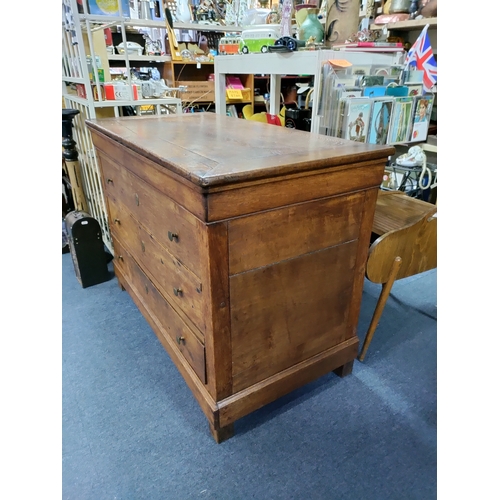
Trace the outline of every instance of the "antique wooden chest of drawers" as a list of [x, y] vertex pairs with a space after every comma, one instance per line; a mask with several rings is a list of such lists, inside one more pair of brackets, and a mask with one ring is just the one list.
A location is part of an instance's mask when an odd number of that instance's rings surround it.
[[121, 286], [128, 291], [180, 371], [209, 421], [211, 431], [217, 443], [232, 436], [234, 421], [332, 370], [341, 376], [349, 374], [358, 351], [357, 325], [368, 249], [376, 199], [388, 155], [395, 151], [390, 146], [373, 146], [210, 113], [118, 118], [87, 121], [99, 160], [113, 242], [115, 272]]

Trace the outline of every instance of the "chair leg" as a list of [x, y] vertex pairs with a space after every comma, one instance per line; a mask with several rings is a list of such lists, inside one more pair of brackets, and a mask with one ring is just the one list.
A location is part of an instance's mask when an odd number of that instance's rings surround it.
[[402, 263], [402, 259], [400, 257], [396, 257], [392, 265], [388, 280], [387, 282], [382, 285], [382, 289], [370, 324], [362, 348], [361, 352], [358, 357], [358, 361], [363, 361], [374, 334], [376, 328], [379, 322], [387, 300]]

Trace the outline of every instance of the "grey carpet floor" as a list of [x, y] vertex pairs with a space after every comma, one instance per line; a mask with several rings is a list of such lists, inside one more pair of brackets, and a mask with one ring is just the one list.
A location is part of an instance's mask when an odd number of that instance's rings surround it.
[[[184, 500], [199, 499], [222, 500], [322, 500], [337, 499], [424, 500], [437, 498], [437, 315], [436, 270], [396, 282], [364, 362], [355, 361], [352, 375], [341, 379], [331, 373], [237, 421], [233, 438], [217, 446], [211, 436], [206, 419], [180, 374], [127, 293], [120, 290], [115, 279], [84, 289], [78, 284], [70, 255], [62, 255], [62, 439], [62, 498], [69, 500]], [[381, 287], [365, 281], [358, 334], [362, 343]]]

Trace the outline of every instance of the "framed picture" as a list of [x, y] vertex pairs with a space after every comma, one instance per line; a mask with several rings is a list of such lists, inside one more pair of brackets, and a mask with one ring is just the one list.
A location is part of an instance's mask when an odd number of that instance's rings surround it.
[[434, 94], [425, 94], [415, 98], [415, 106], [413, 115], [411, 136], [410, 137], [410, 142], [425, 141], [427, 137], [430, 120], [434, 99]]
[[412, 115], [415, 98], [411, 97], [395, 97], [394, 102], [388, 140], [389, 145], [408, 141], [411, 129], [413, 114]]
[[343, 133], [342, 137], [346, 139], [365, 143], [367, 138], [368, 126], [370, 119], [373, 101], [372, 99], [362, 98], [350, 98], [346, 100]]
[[354, 75], [361, 76], [370, 75], [371, 69], [371, 65], [354, 65], [350, 68], [351, 70], [351, 74]]
[[423, 93], [423, 84], [419, 83], [406, 83], [405, 86], [407, 86], [409, 90], [408, 96], [410, 97], [421, 96]]
[[391, 116], [394, 102], [394, 98], [386, 97], [384, 98], [374, 99], [373, 104], [369, 129], [368, 133], [367, 142], [371, 144], [386, 144], [389, 132]]

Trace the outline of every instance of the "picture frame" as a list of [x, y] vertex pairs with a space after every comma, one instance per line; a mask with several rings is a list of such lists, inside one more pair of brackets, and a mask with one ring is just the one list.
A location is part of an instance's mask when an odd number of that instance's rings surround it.
[[389, 131], [388, 144], [395, 144], [407, 142], [410, 136], [413, 117], [413, 111], [415, 98], [411, 97], [395, 97], [392, 113], [392, 117]]
[[394, 102], [394, 98], [388, 97], [387, 97], [373, 99], [373, 103], [370, 123], [367, 138], [367, 143], [374, 144], [386, 144], [388, 139]]
[[373, 100], [368, 98], [361, 97], [357, 98], [350, 98], [346, 99], [344, 121], [343, 125], [342, 138], [358, 142], [366, 142], [367, 137], [368, 125], [370, 121]]
[[407, 83], [404, 85], [408, 87], [408, 96], [411, 97], [421, 96], [424, 92], [423, 85], [422, 83]]
[[424, 94], [415, 98], [415, 102], [412, 120], [412, 128], [410, 136], [410, 142], [426, 141], [434, 102], [434, 94]]

